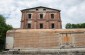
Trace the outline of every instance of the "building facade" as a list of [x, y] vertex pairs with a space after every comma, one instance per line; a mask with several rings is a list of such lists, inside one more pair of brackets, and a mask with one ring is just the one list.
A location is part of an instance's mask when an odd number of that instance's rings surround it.
[[62, 23], [60, 14], [60, 10], [55, 9], [46, 7], [38, 6], [40, 7], [37, 7], [26, 9], [21, 10], [22, 14], [21, 23], [21, 28], [24, 29], [61, 29], [62, 27]]

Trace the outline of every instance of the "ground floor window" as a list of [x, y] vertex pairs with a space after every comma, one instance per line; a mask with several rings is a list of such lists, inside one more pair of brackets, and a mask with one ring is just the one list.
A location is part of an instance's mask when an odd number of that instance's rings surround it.
[[53, 22], [51, 25], [52, 30], [54, 27], [55, 29], [55, 26]]
[[40, 29], [43, 29], [43, 23], [40, 23]]
[[28, 29], [31, 29], [31, 25], [32, 24], [28, 23]]

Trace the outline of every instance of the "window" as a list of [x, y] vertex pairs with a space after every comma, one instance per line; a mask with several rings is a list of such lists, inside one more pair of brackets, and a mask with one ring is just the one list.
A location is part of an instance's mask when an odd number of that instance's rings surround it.
[[43, 19], [43, 14], [40, 14], [40, 19]]
[[31, 29], [31, 25], [32, 24], [28, 23], [28, 29]]
[[38, 9], [35, 10], [38, 11]]
[[54, 23], [52, 23], [51, 26], [52, 29], [55, 28], [54, 25]]
[[54, 14], [51, 14], [51, 18], [54, 19]]
[[47, 9], [42, 9], [45, 10]]
[[40, 23], [40, 29], [44, 28], [43, 27], [43, 23]]
[[31, 14], [28, 14], [28, 18], [31, 19]]

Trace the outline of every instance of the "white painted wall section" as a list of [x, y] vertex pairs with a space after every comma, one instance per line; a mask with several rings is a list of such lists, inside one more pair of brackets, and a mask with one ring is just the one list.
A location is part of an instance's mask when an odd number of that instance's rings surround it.
[[6, 49], [12, 49], [13, 48], [14, 38], [12, 37], [6, 37]]

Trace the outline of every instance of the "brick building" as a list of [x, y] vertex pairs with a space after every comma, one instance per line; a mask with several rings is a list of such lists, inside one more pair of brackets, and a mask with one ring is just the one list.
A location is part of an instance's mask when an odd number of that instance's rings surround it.
[[[51, 8], [43, 7], [42, 6], [38, 7], [32, 8], [21, 10], [22, 13], [21, 26], [22, 29], [16, 29], [7, 31], [6, 36], [6, 50], [13, 51], [13, 54], [14, 52], [19, 54], [17, 55], [20, 55], [20, 52], [25, 54], [22, 55], [25, 55], [26, 51], [28, 54], [26, 55], [85, 55], [85, 29], [60, 29], [62, 28], [62, 24], [60, 23], [62, 23], [60, 15], [60, 10], [55, 9]], [[16, 55], [18, 54], [14, 54]]]
[[40, 7], [37, 7], [26, 9], [21, 10], [22, 13], [21, 26], [22, 29], [61, 29], [62, 27], [62, 23], [60, 14], [60, 10], [46, 7], [38, 6]]

